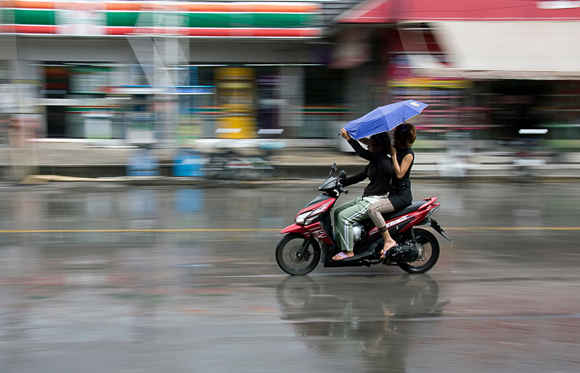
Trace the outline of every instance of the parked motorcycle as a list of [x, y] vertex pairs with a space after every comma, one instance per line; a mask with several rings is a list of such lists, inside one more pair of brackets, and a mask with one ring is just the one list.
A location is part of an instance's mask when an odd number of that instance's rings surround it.
[[216, 152], [210, 153], [202, 169], [208, 179], [221, 180], [263, 180], [276, 178], [277, 172], [267, 159], [258, 155], [242, 155], [230, 149], [220, 153]]
[[370, 219], [365, 220], [354, 224], [354, 257], [335, 262], [331, 258], [341, 250], [336, 245], [331, 217], [331, 211], [340, 195], [349, 192], [340, 184], [339, 179], [347, 177], [345, 171], [340, 171], [338, 178], [331, 175], [338, 169], [333, 163], [329, 176], [318, 188], [322, 193], [311, 201], [299, 211], [295, 218], [295, 223], [283, 229], [280, 233], [285, 234], [276, 247], [276, 260], [281, 269], [291, 275], [305, 275], [315, 269], [320, 261], [325, 267], [366, 266], [376, 264], [395, 265], [409, 273], [423, 273], [431, 269], [439, 258], [440, 248], [437, 238], [428, 230], [416, 227], [423, 225], [429, 226], [446, 239], [451, 241], [439, 224], [431, 216], [441, 205], [436, 202], [437, 196], [417, 201], [413, 201], [411, 205], [399, 211], [383, 214], [390, 234], [398, 245], [389, 251], [385, 259], [379, 257], [385, 241]]

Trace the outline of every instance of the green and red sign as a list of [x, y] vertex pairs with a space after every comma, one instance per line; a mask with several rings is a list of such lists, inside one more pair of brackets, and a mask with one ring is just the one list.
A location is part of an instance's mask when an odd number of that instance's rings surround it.
[[160, 2], [71, 2], [16, 0], [0, 2], [0, 31], [4, 33], [29, 34], [59, 34], [92, 36], [96, 35], [127, 36], [160, 35], [188, 37], [292, 38], [311, 38], [322, 37], [319, 18], [321, 10], [317, 3], [264, 3]]

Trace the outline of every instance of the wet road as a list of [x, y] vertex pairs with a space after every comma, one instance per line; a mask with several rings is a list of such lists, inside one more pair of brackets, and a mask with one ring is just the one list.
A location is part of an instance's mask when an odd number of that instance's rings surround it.
[[[578, 240], [580, 236], [580, 184], [443, 184], [414, 183], [413, 188], [415, 199], [438, 195], [442, 206], [434, 215], [454, 240], [452, 244], [439, 237], [443, 252], [438, 264], [426, 275], [409, 276], [396, 267], [317, 269], [308, 277], [288, 277], [277, 267], [273, 253], [279, 236], [277, 231], [292, 222], [296, 211], [317, 194], [316, 184], [295, 182], [291, 184], [248, 184], [238, 188], [130, 187], [115, 185], [70, 186], [60, 185], [0, 189], [0, 372], [345, 372], [580, 372], [580, 285]], [[343, 202], [361, 193], [362, 188], [352, 187]]]

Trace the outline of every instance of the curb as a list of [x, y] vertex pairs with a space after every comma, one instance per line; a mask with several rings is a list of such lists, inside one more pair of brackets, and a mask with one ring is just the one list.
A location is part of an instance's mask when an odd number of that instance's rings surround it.
[[[80, 177], [57, 175], [31, 175], [14, 185], [41, 185], [52, 183], [84, 184], [89, 183], [112, 183], [139, 186], [197, 186], [201, 187], [216, 186], [226, 186], [231, 185], [244, 186], [292, 183], [319, 183], [326, 178], [326, 174], [319, 178], [320, 173], [316, 173], [316, 178], [313, 171], [311, 176], [303, 173], [299, 176], [287, 174], [283, 177], [268, 178], [259, 180], [216, 180], [201, 178], [187, 177], [141, 176], [99, 177]], [[412, 182], [417, 183], [516, 183], [571, 183], [580, 182], [580, 176], [561, 175], [547, 176], [496, 175], [455, 177], [444, 177], [433, 174], [420, 174], [412, 176]]]

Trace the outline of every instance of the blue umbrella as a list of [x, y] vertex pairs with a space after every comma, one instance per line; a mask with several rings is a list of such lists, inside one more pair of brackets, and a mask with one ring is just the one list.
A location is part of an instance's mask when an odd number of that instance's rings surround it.
[[375, 134], [391, 130], [400, 124], [421, 113], [427, 104], [414, 100], [408, 100], [379, 107], [360, 118], [349, 122], [344, 128], [356, 140], [374, 135]]

